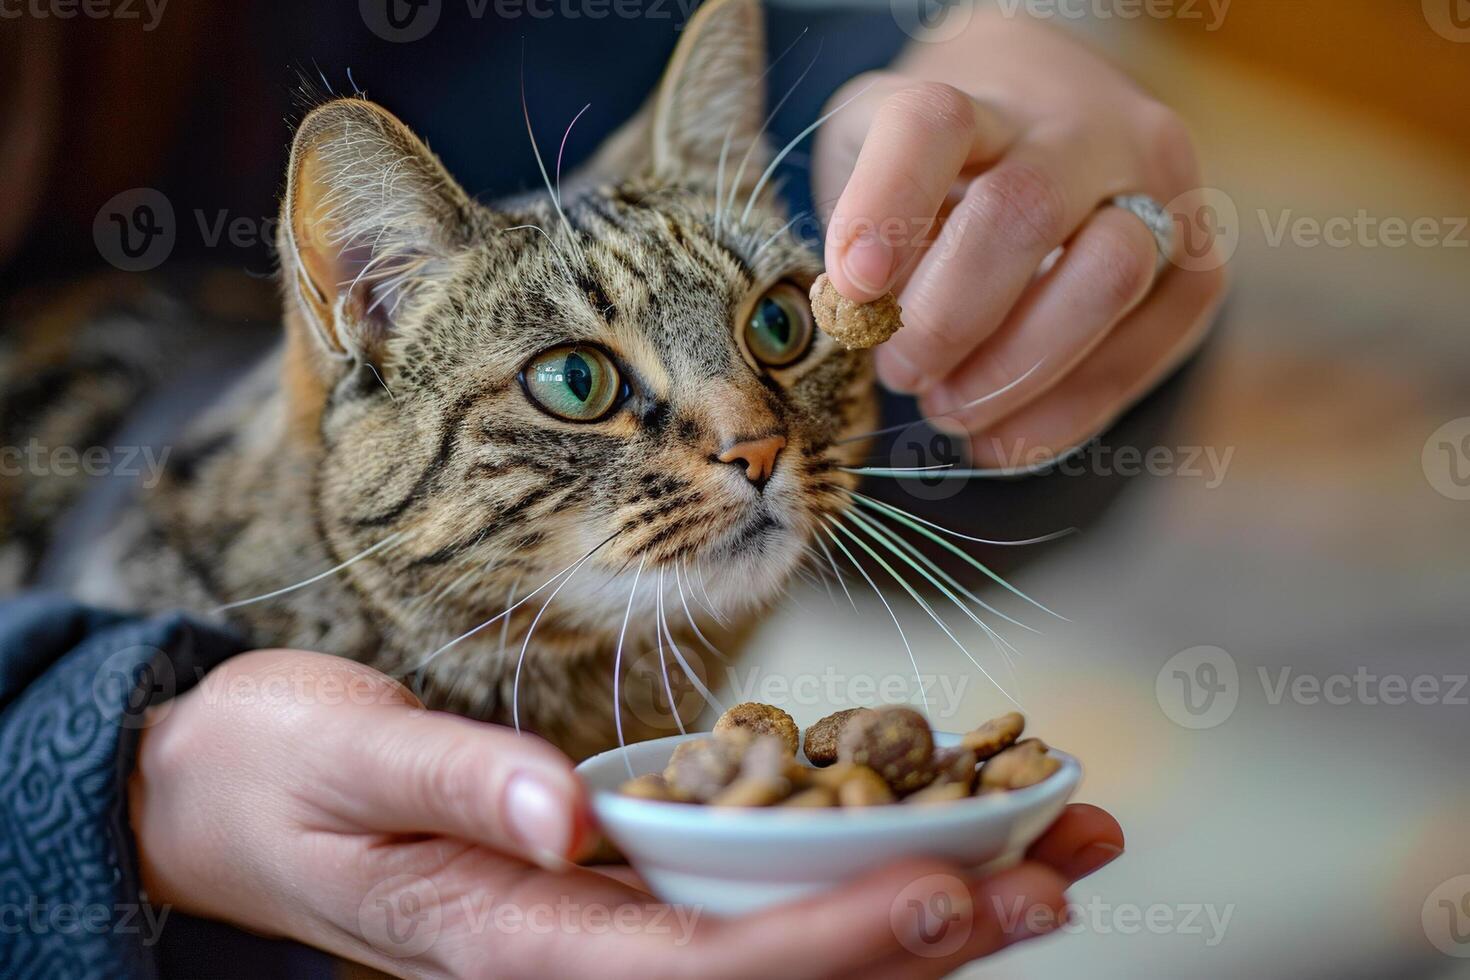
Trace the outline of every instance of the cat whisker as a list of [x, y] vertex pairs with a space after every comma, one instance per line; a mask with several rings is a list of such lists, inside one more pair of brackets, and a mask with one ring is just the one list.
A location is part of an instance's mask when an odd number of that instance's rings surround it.
[[857, 607], [833, 556], [825, 541], [819, 536], [814, 536], [814, 540], [820, 547], [837, 580], [848, 600], [853, 610], [857, 612]]
[[838, 467], [843, 471], [857, 474], [866, 475], [898, 473], [916, 473], [928, 475], [938, 471], [945, 471], [954, 469], [955, 463], [942, 463], [923, 466], [909, 467]]
[[830, 577], [826, 569], [819, 560], [819, 555], [815, 548], [808, 544], [803, 547], [809, 557], [811, 566], [816, 573], [824, 590], [827, 594], [831, 603], [835, 608], [838, 604], [835, 595], [831, 588]]
[[519, 717], [518, 694], [522, 669], [530, 643], [537, 625], [558, 594], [575, 576], [582, 566], [583, 562], [575, 564], [552, 592], [537, 612], [526, 633], [518, 656], [512, 683], [512, 711], [513, 725], [518, 734], [522, 732]]
[[[874, 528], [886, 538], [925, 566], [929, 573], [936, 575], [950, 587], [976, 604], [986, 611], [1020, 628], [1034, 633], [1038, 631], [993, 607], [977, 596], [925, 555], [916, 547], [889, 528], [872, 521], [853, 510], [849, 515], [861, 523], [871, 523]], [[879, 516], [888, 517], [879, 512]]]
[[[715, 209], [715, 226], [717, 239], [721, 237], [722, 219], [726, 209], [723, 180], [729, 149], [738, 119], [732, 121], [725, 133], [717, 169]], [[803, 28], [793, 40], [769, 63], [760, 76], [745, 83], [745, 90], [761, 85], [770, 74], [808, 33], [809, 28]], [[730, 206], [733, 207], [735, 190], [738, 185], [733, 179], [730, 191]], [[758, 137], [753, 143], [760, 142]], [[766, 129], [763, 125], [761, 133]]]
[[574, 251], [584, 265], [586, 260], [582, 254], [575, 230], [563, 211], [558, 190], [549, 177], [536, 140], [530, 116], [525, 87], [524, 70], [524, 51], [523, 49], [520, 79], [521, 100], [526, 127], [535, 159], [548, 191], [553, 207], [566, 230]]
[[421, 662], [406, 673], [417, 674], [429, 665], [433, 660], [461, 642], [477, 634], [487, 627], [506, 618], [520, 606], [565, 576], [570, 577], [599, 550], [616, 537], [621, 532], [614, 532], [585, 553], [579, 558], [549, 578], [539, 586], [503, 611], [451, 640], [431, 653]]
[[501, 233], [522, 230], [534, 230], [540, 233], [550, 244], [557, 259], [567, 277], [569, 282], [574, 282], [575, 278], [570, 267], [556, 242], [539, 224], [527, 223], [500, 229]]
[[615, 652], [613, 678], [613, 707], [615, 727], [619, 745], [623, 754], [629, 777], [633, 778], [634, 774], [627, 751], [627, 745], [622, 722], [620, 675], [625, 638], [641, 575], [647, 560], [646, 553], [640, 560], [634, 579], [619, 634]]
[[1067, 618], [1049, 608], [1012, 585], [962, 549], [930, 530], [924, 525], [931, 525], [937, 529], [962, 537], [964, 536], [918, 518], [890, 505], [859, 495], [854, 491], [848, 491], [857, 499], [859, 504], [884, 512], [899, 522], [923, 535], [956, 555], [999, 585], [1057, 619], [1070, 622]]
[[662, 621], [663, 571], [660, 567], [656, 593], [656, 637], [660, 667], [669, 709], [681, 735], [687, 733], [672, 692], [671, 682], [664, 651]]
[[892, 619], [910, 659], [923, 702], [926, 717], [929, 713], [927, 696], [915, 655], [900, 621], [886, 598], [871, 577], [847, 548], [835, 535], [829, 526], [822, 528], [833, 542], [844, 554], [870, 586]]
[[814, 67], [821, 54], [823, 40], [819, 39], [816, 52], [811, 61], [766, 116], [759, 130], [746, 149], [731, 181], [731, 203], [732, 208], [735, 189], [739, 187], [747, 166], [755, 150], [761, 145], [763, 136], [776, 116]]
[[267, 593], [223, 604], [211, 610], [209, 615], [217, 615], [223, 612], [275, 598], [308, 586], [338, 573], [358, 562], [388, 547], [404, 538], [408, 531], [399, 531], [352, 557], [327, 570], [296, 583]]
[[698, 673], [689, 665], [678, 646], [668, 625], [664, 610], [663, 597], [662, 569], [660, 570], [659, 593], [657, 600], [657, 610], [659, 624], [678, 663], [687, 677], [708, 704], [723, 713], [725, 709], [723, 705], [704, 683]]
[[855, 542], [891, 576], [930, 617], [992, 685], [996, 687], [1006, 698], [1018, 707], [1022, 707], [1018, 701], [980, 664], [931, 607], [906, 580], [880, 555], [841, 522], [835, 522], [829, 517], [829, 522]]
[[754, 267], [765, 250], [799, 221], [811, 215], [813, 211], [807, 210], [798, 214], [762, 242], [752, 255], [749, 261], [749, 265]]
[[1002, 657], [1011, 673], [1012, 683], [1016, 683], [1014, 664], [1008, 651], [1019, 653], [1015, 648], [964, 604], [956, 595], [921, 565], [897, 548], [888, 538], [892, 534], [856, 512], [847, 515], [870, 537], [923, 576], [932, 585], [936, 588], [985, 633]]
[[795, 136], [782, 150], [775, 155], [753, 188], [741, 215], [740, 222], [743, 226], [748, 221], [751, 211], [762, 190], [780, 164], [795, 147], [799, 143], [839, 112], [865, 93], [871, 87], [871, 83], [866, 86], [812, 123]]
[[[691, 613], [685, 594], [679, 569], [676, 565], [675, 570], [675, 579], [682, 606], [689, 624], [696, 636], [704, 647], [722, 662], [728, 664], [728, 658], [720, 651], [705, 637]], [[692, 592], [692, 582], [690, 588]]]
[[561, 200], [560, 177], [564, 152], [570, 133], [578, 120], [591, 106], [590, 101], [578, 111], [569, 124], [562, 138], [558, 151], [555, 169], [555, 186], [554, 195], [559, 205]]
[[[964, 404], [953, 410], [957, 412], [983, 404], [1006, 393], [1022, 383], [1043, 365], [1046, 360], [1044, 356], [1023, 374], [999, 388]], [[904, 423], [846, 437], [836, 440], [834, 445], [840, 445], [867, 439], [875, 436], [899, 432], [910, 428], [914, 423]]]
[[[729, 626], [728, 620], [717, 610], [707, 590], [702, 560], [696, 562], [694, 569], [698, 574], [700, 590], [703, 595], [703, 602], [700, 603], [703, 607], [720, 626], [725, 627]], [[696, 601], [699, 602], [699, 596], [695, 596]], [[690, 594], [693, 594], [692, 585]]]
[[849, 495], [853, 497], [862, 505], [874, 510], [900, 513], [912, 520], [956, 538], [986, 545], [999, 546], [1024, 546], [1045, 543], [1077, 533], [1077, 527], [1071, 527], [1026, 539], [1010, 540], [987, 539], [968, 535], [944, 527], [904, 511], [899, 508], [858, 492], [849, 490]]

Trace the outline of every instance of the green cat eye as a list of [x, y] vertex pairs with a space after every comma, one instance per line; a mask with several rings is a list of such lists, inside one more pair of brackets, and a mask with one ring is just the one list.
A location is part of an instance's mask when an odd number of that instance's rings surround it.
[[752, 309], [744, 329], [746, 345], [757, 361], [769, 367], [783, 367], [792, 364], [805, 355], [810, 348], [813, 336], [813, 322], [807, 298], [796, 286], [782, 282], [771, 288], [758, 299]]
[[625, 389], [617, 367], [609, 356], [597, 348], [584, 345], [563, 345], [546, 350], [535, 356], [521, 372], [521, 382], [529, 398], [546, 412], [570, 421], [589, 422], [601, 420], [615, 407]]

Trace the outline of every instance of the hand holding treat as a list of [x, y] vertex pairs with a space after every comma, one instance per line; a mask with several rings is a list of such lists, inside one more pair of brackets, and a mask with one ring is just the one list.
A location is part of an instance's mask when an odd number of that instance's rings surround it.
[[840, 293], [824, 272], [817, 277], [810, 291], [810, 303], [816, 323], [822, 330], [849, 350], [867, 349], [875, 347], [891, 338], [902, 325], [901, 310], [893, 293], [889, 292], [870, 302], [860, 303], [849, 300]]

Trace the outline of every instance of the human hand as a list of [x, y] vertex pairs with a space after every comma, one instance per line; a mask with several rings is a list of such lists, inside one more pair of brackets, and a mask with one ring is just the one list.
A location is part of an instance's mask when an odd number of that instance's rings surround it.
[[[658, 904], [631, 877], [571, 867], [567, 862], [588, 848], [594, 832], [585, 791], [566, 758], [540, 739], [421, 708], [408, 690], [366, 666], [320, 654], [278, 650], [243, 654], [215, 669], [195, 689], [162, 707], [142, 736], [129, 807], [149, 900], [269, 935], [284, 936], [405, 977], [560, 976], [742, 976], [935, 975], [1056, 926], [1066, 883], [1121, 852], [1122, 835], [1113, 819], [1096, 808], [1072, 806], [1016, 869], [981, 880], [931, 861], [908, 861], [809, 901], [741, 918], [722, 920]], [[892, 917], [906, 891], [935, 880], [963, 892], [950, 914], [971, 907], [964, 941], [936, 956]]]
[[[1171, 372], [1199, 344], [1225, 291], [1223, 260], [1209, 254], [1156, 274], [1159, 246], [1143, 220], [1106, 202], [1118, 194], [1142, 193], [1164, 204], [1200, 187], [1193, 141], [1177, 116], [1079, 43], [1040, 23], [993, 13], [976, 15], [963, 34], [944, 43], [916, 43], [891, 71], [858, 76], [833, 96], [832, 105], [853, 99], [819, 131], [814, 158], [815, 198], [837, 203], [828, 223], [825, 257], [828, 274], [844, 297], [864, 303], [891, 289], [898, 294], [906, 327], [876, 352], [879, 377], [890, 389], [915, 394], [924, 413], [940, 428], [967, 433], [976, 465], [1014, 469], [1054, 459], [1097, 434]], [[1046, 257], [1063, 244], [1066, 250], [1048, 271], [1036, 276]]]

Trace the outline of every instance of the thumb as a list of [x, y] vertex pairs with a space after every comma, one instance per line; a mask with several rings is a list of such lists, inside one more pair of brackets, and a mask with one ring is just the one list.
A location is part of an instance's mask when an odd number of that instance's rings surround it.
[[482, 844], [553, 870], [565, 870], [591, 841], [594, 825], [584, 785], [574, 773], [570, 759], [538, 737], [444, 713], [376, 707], [353, 713], [352, 723], [328, 734], [325, 771], [320, 776], [324, 808], [360, 828], [393, 833], [436, 833]]
[[[852, 302], [869, 302], [892, 290], [928, 239], [957, 180], [966, 167], [995, 159], [1014, 137], [1014, 125], [989, 104], [982, 103], [951, 86], [935, 82], [903, 82], [886, 77], [862, 90], [852, 107], [854, 120], [866, 120], [867, 128], [856, 142], [861, 146], [841, 184], [841, 192], [830, 219], [824, 248], [826, 269], [838, 291]], [[835, 183], [831, 175], [833, 164], [823, 159], [817, 173], [820, 194]]]

